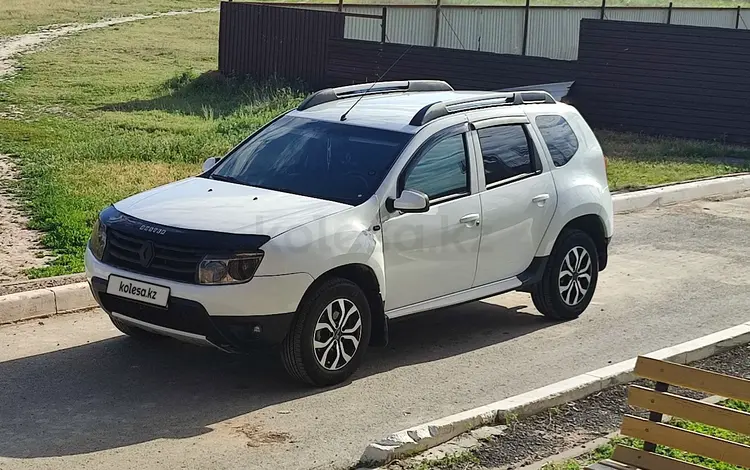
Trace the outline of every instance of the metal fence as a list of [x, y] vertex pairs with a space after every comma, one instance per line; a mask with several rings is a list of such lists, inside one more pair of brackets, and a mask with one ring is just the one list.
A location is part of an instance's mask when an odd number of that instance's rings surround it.
[[[747, 29], [750, 24], [750, 9], [731, 8], [611, 7], [563, 7], [461, 6], [457, 5], [441, 6], [438, 1], [435, 6], [415, 5], [368, 5], [285, 3], [284, 6], [378, 16], [385, 12], [387, 17], [385, 36], [387, 42], [509, 54], [520, 54], [566, 60], [575, 60], [577, 56], [580, 20], [590, 18], [640, 22]], [[381, 19], [347, 17], [345, 24], [344, 38], [372, 41], [381, 41], [382, 31]]]
[[745, 144], [750, 143], [750, 114], [747, 110], [750, 94], [750, 31], [647, 23], [584, 20], [581, 24], [581, 40], [576, 81], [570, 97], [589, 122], [599, 127], [699, 139], [716, 139]]

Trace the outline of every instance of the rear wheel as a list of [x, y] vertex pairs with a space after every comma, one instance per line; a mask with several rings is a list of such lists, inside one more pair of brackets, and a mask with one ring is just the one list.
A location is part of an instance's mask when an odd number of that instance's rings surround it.
[[282, 359], [286, 370], [294, 378], [316, 386], [328, 386], [342, 382], [351, 376], [358, 367], [366, 351], [369, 342], [371, 329], [369, 305], [365, 295], [357, 285], [347, 279], [333, 278], [324, 283], [303, 300], [289, 333], [282, 344]]
[[541, 281], [532, 290], [532, 299], [536, 308], [547, 317], [556, 320], [571, 320], [579, 317], [591, 302], [596, 286], [598, 278], [598, 257], [595, 243], [587, 233], [580, 230], [565, 230], [560, 236], [552, 252]]
[[110, 318], [114, 326], [120, 331], [126, 335], [137, 340], [150, 341], [164, 339], [165, 337], [131, 325], [115, 318], [110, 316]]

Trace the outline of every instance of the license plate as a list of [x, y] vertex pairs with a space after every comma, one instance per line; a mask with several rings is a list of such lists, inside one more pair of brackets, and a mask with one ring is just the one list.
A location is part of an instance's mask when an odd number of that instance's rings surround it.
[[106, 292], [111, 295], [122, 297], [164, 307], [166, 307], [170, 292], [170, 288], [134, 280], [113, 275], [110, 275]]

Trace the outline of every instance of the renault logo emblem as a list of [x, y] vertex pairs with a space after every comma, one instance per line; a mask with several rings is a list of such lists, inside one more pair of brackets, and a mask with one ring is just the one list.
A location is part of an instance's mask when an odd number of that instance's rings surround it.
[[140, 262], [141, 266], [145, 267], [149, 267], [153, 261], [154, 255], [154, 244], [150, 241], [146, 241], [141, 248], [139, 254]]

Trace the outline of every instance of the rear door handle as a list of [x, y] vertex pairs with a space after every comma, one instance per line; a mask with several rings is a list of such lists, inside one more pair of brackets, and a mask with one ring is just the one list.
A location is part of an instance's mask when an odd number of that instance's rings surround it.
[[459, 221], [461, 224], [465, 224], [469, 226], [476, 226], [480, 225], [480, 215], [478, 214], [468, 214], [462, 217], [461, 217]]
[[550, 195], [548, 194], [540, 194], [542, 195], [538, 195], [533, 198], [532, 197], [532, 202], [542, 207], [550, 197]]

